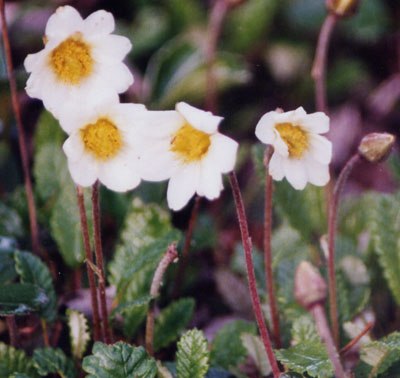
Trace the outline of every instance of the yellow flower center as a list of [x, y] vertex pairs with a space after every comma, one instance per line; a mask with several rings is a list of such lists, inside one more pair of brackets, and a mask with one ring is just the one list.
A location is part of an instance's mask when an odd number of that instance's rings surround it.
[[206, 154], [208, 150], [211, 143], [210, 136], [206, 133], [202, 131], [196, 129], [187, 123], [177, 131], [173, 136], [171, 143], [170, 150], [176, 153], [179, 157], [184, 163], [188, 163], [199, 160]]
[[91, 55], [90, 46], [81, 40], [81, 34], [76, 32], [74, 36], [70, 37], [58, 45], [50, 54], [50, 65], [58, 80], [66, 84], [75, 85], [79, 84], [82, 80], [90, 75], [92, 71], [94, 62]]
[[302, 157], [304, 153], [307, 149], [309, 144], [308, 142], [307, 133], [299, 126], [295, 126], [290, 123], [280, 123], [275, 126], [275, 129], [279, 132], [280, 136], [287, 146], [289, 152], [289, 156], [298, 159]]
[[117, 127], [110, 121], [104, 118], [99, 118], [96, 123], [86, 125], [81, 131], [82, 138], [85, 148], [99, 160], [105, 161], [115, 156], [122, 146], [122, 142], [120, 133]]

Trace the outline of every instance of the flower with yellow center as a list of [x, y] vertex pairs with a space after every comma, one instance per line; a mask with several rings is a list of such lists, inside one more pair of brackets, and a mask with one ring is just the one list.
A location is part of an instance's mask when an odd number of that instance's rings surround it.
[[24, 63], [27, 71], [30, 75], [27, 82], [26, 91], [30, 97], [41, 99], [48, 110], [59, 120], [67, 118], [78, 109], [87, 108], [99, 102], [118, 100], [118, 94], [126, 91], [133, 82], [133, 77], [128, 68], [122, 61], [131, 48], [131, 42], [125, 37], [111, 34], [115, 26], [114, 19], [111, 13], [100, 10], [83, 19], [72, 6], [62, 6], [50, 17], [47, 23], [44, 40], [46, 45], [43, 50], [27, 56]]
[[181, 102], [176, 105], [176, 111], [169, 111], [151, 112], [149, 125], [147, 129], [142, 131], [146, 136], [148, 142], [142, 146], [140, 157], [142, 168], [142, 179], [150, 181], [160, 181], [169, 179], [167, 194], [168, 207], [176, 211], [184, 207], [195, 193], [211, 200], [218, 198], [223, 187], [221, 174], [230, 172], [234, 167], [238, 144], [232, 139], [218, 132], [218, 127], [222, 118], [193, 107], [185, 103]]
[[330, 178], [329, 171], [329, 165], [332, 155], [332, 144], [328, 139], [320, 134], [328, 132], [329, 128], [329, 118], [322, 112], [307, 114], [302, 107], [293, 111], [285, 112], [272, 111], [265, 114], [260, 120], [256, 127], [255, 133], [258, 139], [263, 143], [272, 145], [274, 148], [269, 167], [270, 173], [274, 180], [281, 181], [285, 176], [294, 189], [304, 189], [308, 181], [315, 186], [323, 186], [327, 184]]
[[66, 129], [74, 130], [65, 142], [63, 148], [68, 160], [68, 168], [75, 183], [84, 187], [91, 186], [97, 179], [112, 190], [121, 192], [135, 188], [141, 182], [140, 169], [140, 158], [138, 154], [139, 147], [143, 142], [137, 130], [146, 128], [147, 122], [146, 117], [149, 113], [143, 105], [131, 104], [122, 104], [114, 102], [99, 104], [84, 112], [72, 115], [69, 119], [61, 122], [61, 126]]

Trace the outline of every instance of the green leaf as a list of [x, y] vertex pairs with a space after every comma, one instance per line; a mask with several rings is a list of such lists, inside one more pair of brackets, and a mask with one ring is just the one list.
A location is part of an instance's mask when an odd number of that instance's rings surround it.
[[255, 335], [247, 333], [242, 333], [240, 337], [243, 344], [254, 361], [258, 369], [262, 376], [267, 376], [271, 374], [272, 370], [265, 348], [260, 336]]
[[293, 322], [292, 329], [292, 338], [293, 342], [297, 344], [305, 342], [313, 343], [314, 342], [320, 342], [320, 338], [317, 331], [313, 318], [308, 314], [302, 316], [298, 318]]
[[212, 342], [211, 357], [211, 364], [214, 366], [219, 366], [227, 370], [231, 367], [236, 367], [244, 363], [247, 357], [247, 351], [242, 342], [240, 335], [243, 333], [247, 333], [256, 334], [256, 324], [241, 320], [236, 320], [227, 324], [220, 330], [216, 334]]
[[152, 295], [148, 295], [139, 299], [126, 302], [119, 305], [111, 312], [110, 317], [111, 320], [115, 318], [118, 315], [122, 314], [127, 311], [129, 311], [136, 307], [140, 307], [144, 305], [148, 305], [151, 300], [155, 298], [156, 297]]
[[16, 238], [21, 238], [24, 234], [24, 228], [22, 220], [19, 214], [12, 208], [8, 206], [2, 202], [0, 202], [0, 235]]
[[388, 284], [397, 303], [400, 304], [400, 252], [399, 248], [400, 236], [400, 200], [399, 195], [382, 195], [375, 208], [373, 219], [373, 227], [372, 236], [374, 243], [375, 249], [378, 255], [378, 259]]
[[[66, 264], [73, 269], [81, 265], [85, 258], [81, 227], [80, 218], [77, 200], [76, 189], [71, 181], [63, 187], [56, 201], [51, 215], [50, 224], [51, 233], [57, 244], [60, 252]], [[85, 200], [86, 212], [89, 224], [89, 228], [91, 231], [92, 218], [89, 203], [89, 199], [86, 192]]]
[[48, 302], [40, 308], [39, 316], [49, 321], [53, 321], [55, 319], [57, 310], [57, 300], [53, 283], [53, 279], [47, 265], [40, 260], [40, 258], [28, 252], [23, 252], [16, 250], [14, 255], [15, 261], [15, 268], [21, 278], [21, 282], [33, 284], [39, 287], [46, 295], [48, 299]]
[[68, 359], [62, 350], [58, 348], [54, 349], [50, 347], [46, 347], [44, 348], [35, 350], [33, 356], [34, 364], [38, 372], [42, 376], [46, 376], [52, 373], [58, 373], [61, 378], [74, 378], [78, 376], [75, 366], [72, 360]]
[[50, 112], [44, 110], [38, 120], [34, 137], [35, 155], [48, 143], [53, 143], [61, 147], [61, 145], [65, 138], [65, 134], [61, 128], [58, 121], [54, 118]]
[[178, 338], [180, 334], [187, 326], [194, 312], [195, 302], [193, 298], [184, 298], [174, 302], [162, 310], [158, 315], [155, 322], [154, 333], [154, 350], [156, 351], [167, 346]]
[[81, 359], [86, 350], [88, 343], [91, 338], [87, 319], [84, 314], [76, 310], [68, 308], [66, 313], [69, 330], [71, 349], [72, 347], [72, 355], [77, 359]]
[[285, 350], [283, 349], [275, 351], [276, 358], [284, 365], [286, 369], [293, 370], [294, 372], [301, 373], [307, 372], [311, 377], [326, 378], [331, 377], [335, 374], [324, 345], [320, 342], [304, 342], [290, 347]]
[[0, 286], [12, 280], [17, 277], [17, 273], [15, 269], [14, 254], [14, 248], [8, 246], [2, 247], [1, 242], [0, 243]]
[[1, 286], [0, 295], [0, 315], [22, 315], [39, 309], [46, 305], [49, 301], [46, 295], [42, 289], [35, 285], [24, 283], [11, 283]]
[[394, 332], [388, 336], [378, 341], [373, 342], [362, 346], [361, 360], [373, 367], [368, 377], [371, 378], [375, 377], [383, 373], [388, 370], [391, 366], [400, 361], [400, 332]]
[[176, 356], [177, 360], [177, 378], [203, 378], [209, 369], [209, 357], [208, 344], [203, 332], [196, 329], [194, 329], [187, 332], [182, 336], [177, 345], [178, 348]]
[[13, 347], [0, 342], [0, 377], [8, 377], [12, 375], [17, 373], [21, 375], [23, 374], [32, 378], [38, 377], [32, 361], [25, 353], [23, 350], [18, 350]]
[[122, 377], [131, 378], [148, 378], [155, 377], [157, 372], [157, 366], [155, 361], [149, 357], [143, 347], [137, 347], [135, 348], [128, 344], [121, 342], [111, 345], [106, 345], [97, 341], [93, 346], [92, 355], [84, 358], [82, 367], [84, 371], [88, 373], [87, 378], [106, 378], [113, 377], [118, 378]]

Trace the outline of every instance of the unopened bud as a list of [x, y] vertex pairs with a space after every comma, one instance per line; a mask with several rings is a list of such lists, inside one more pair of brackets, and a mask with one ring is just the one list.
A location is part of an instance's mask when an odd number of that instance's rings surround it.
[[381, 162], [387, 158], [395, 141], [395, 136], [391, 134], [387, 133], [369, 133], [362, 139], [358, 149], [359, 154], [364, 158], [370, 162], [375, 163]]
[[325, 301], [327, 296], [327, 287], [325, 282], [320, 274], [316, 268], [309, 262], [303, 261], [298, 266], [295, 274], [294, 289], [294, 295], [297, 302], [307, 309], [311, 307], [316, 303]]
[[338, 16], [343, 17], [351, 16], [356, 12], [359, 2], [359, 0], [326, 0], [326, 7], [332, 12]]

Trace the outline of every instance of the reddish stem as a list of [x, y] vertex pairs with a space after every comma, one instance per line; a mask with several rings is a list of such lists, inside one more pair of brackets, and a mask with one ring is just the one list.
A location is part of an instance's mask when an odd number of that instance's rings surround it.
[[357, 153], [351, 157], [340, 173], [334, 189], [330, 204], [328, 227], [328, 265], [329, 287], [329, 293], [330, 315], [334, 338], [336, 346], [339, 346], [339, 329], [337, 303], [337, 294], [335, 272], [335, 239], [337, 216], [340, 194], [349, 175], [354, 166], [360, 159], [360, 155]]
[[314, 316], [318, 332], [327, 349], [330, 359], [334, 367], [335, 373], [335, 378], [347, 378], [343, 368], [336, 348], [332, 337], [326, 317], [324, 312], [323, 305], [318, 302], [312, 306], [310, 310]]
[[265, 264], [266, 286], [267, 288], [269, 305], [271, 313], [273, 333], [273, 337], [275, 342], [276, 348], [280, 349], [282, 346], [280, 331], [279, 320], [276, 298], [275, 294], [273, 273], [272, 264], [271, 237], [272, 229], [272, 202], [273, 180], [269, 173], [269, 165], [272, 154], [272, 147], [267, 147], [265, 152], [264, 163], [266, 169], [265, 194], [265, 204], [264, 213], [265, 217], [264, 222], [264, 252]]
[[8, 329], [9, 335], [10, 343], [13, 347], [18, 348], [19, 346], [19, 334], [15, 318], [14, 314], [6, 317], [6, 321]]
[[96, 264], [98, 268], [100, 273], [99, 281], [99, 288], [100, 308], [103, 326], [104, 340], [106, 344], [111, 344], [111, 337], [109, 324], [107, 307], [106, 298], [106, 281], [104, 266], [102, 245], [101, 238], [100, 204], [99, 201], [99, 185], [98, 181], [92, 185], [92, 201], [93, 221], [95, 254], [96, 258]]
[[228, 8], [228, 2], [225, 0], [216, 0], [211, 10], [207, 33], [207, 41], [205, 58], [207, 67], [206, 82], [206, 109], [214, 113], [217, 111], [218, 104], [217, 91], [217, 83], [214, 74], [213, 68], [216, 56], [216, 46], [220, 34], [222, 23], [227, 12]]
[[352, 340], [344, 347], [339, 351], [339, 354], [344, 354], [349, 350], [366, 334], [370, 331], [374, 324], [373, 320], [372, 322], [369, 322], [363, 330]]
[[198, 216], [200, 204], [200, 197], [196, 195], [194, 204], [192, 209], [185, 240], [182, 250], [182, 252], [180, 260], [176, 277], [175, 285], [174, 289], [173, 298], [178, 298], [179, 294], [180, 287], [183, 280], [184, 275], [189, 254], [194, 228]]
[[99, 314], [97, 292], [94, 272], [91, 266], [93, 263], [93, 258], [91, 249], [90, 242], [87, 219], [84, 201], [83, 188], [77, 185], [77, 195], [80, 218], [85, 252], [86, 260], [86, 264], [88, 276], [91, 298], [93, 313], [94, 335], [94, 341], [100, 341], [100, 329]]
[[49, 347], [50, 345], [49, 337], [48, 334], [47, 323], [45, 319], [41, 318], [40, 320], [43, 333], [43, 337], [45, 346]]
[[325, 79], [326, 73], [327, 57], [329, 46], [330, 40], [334, 27], [337, 22], [338, 18], [334, 13], [329, 13], [326, 18], [323, 24], [319, 35], [315, 58], [314, 61], [311, 74], [315, 82], [315, 86], [316, 106], [317, 110], [326, 113], [328, 112], [327, 105], [326, 96]]
[[279, 378], [280, 372], [277, 362], [274, 355], [270, 339], [263, 315], [259, 296], [257, 290], [256, 281], [252, 256], [252, 250], [251, 239], [249, 234], [245, 210], [236, 175], [232, 170], [229, 175], [236, 207], [242, 239], [243, 246], [245, 253], [245, 258], [250, 292], [257, 323], [260, 331], [262, 340], [273, 372], [274, 378]]
[[13, 72], [13, 67], [11, 51], [6, 22], [4, 0], [0, 0], [0, 13], [4, 46], [7, 64], [7, 69], [9, 78], [11, 93], [11, 98], [17, 126], [19, 146], [24, 177], [30, 223], [30, 228], [32, 240], [32, 246], [33, 252], [39, 255], [41, 254], [35, 204], [33, 190], [30, 175], [29, 162], [26, 142], [25, 135], [22, 123], [21, 114], [18, 99], [17, 88]]
[[[154, 296], [158, 296], [163, 277], [168, 266], [177, 258], [178, 254], [176, 248], [176, 243], [172, 243], [174, 244], [169, 245], [165, 254], [161, 260], [154, 274], [154, 275], [150, 291], [150, 294]], [[153, 354], [153, 340], [154, 318], [154, 300], [152, 300], [149, 307], [148, 314], [147, 312], [146, 328], [145, 343], [147, 352], [151, 357]]]

